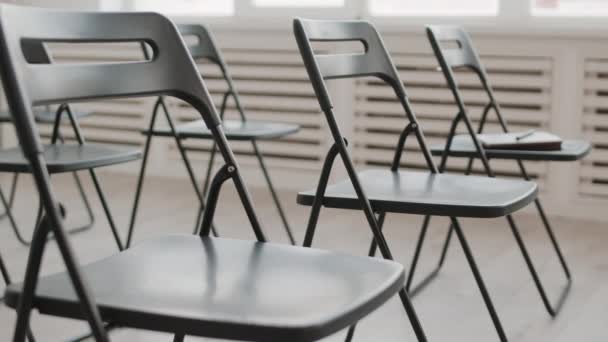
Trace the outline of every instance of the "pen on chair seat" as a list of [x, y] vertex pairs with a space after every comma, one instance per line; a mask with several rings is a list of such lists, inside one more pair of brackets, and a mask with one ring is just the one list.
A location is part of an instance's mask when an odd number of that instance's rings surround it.
[[524, 132], [516, 136], [516, 140], [518, 141], [530, 136], [534, 134], [536, 130], [532, 129], [531, 130]]

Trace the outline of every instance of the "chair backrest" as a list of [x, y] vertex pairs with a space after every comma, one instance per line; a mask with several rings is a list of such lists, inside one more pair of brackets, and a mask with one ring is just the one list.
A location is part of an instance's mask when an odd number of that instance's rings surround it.
[[205, 26], [198, 24], [178, 24], [177, 27], [183, 37], [192, 36], [196, 38], [196, 43], [187, 46], [193, 59], [207, 59], [216, 64], [223, 70], [225, 69], [225, 64], [223, 58], [219, 49], [218, 49], [212, 36]]
[[[453, 68], [465, 67], [474, 71], [478, 76], [482, 86], [489, 98], [489, 105], [498, 106], [495, 102], [493, 93], [485, 72], [478, 55], [474, 48], [469, 35], [462, 27], [454, 26], [427, 26], [426, 30], [428, 38], [448, 85], [455, 99], [461, 114], [466, 116], [466, 110], [463, 99], [460, 93], [456, 79], [453, 72]], [[497, 114], [501, 117], [500, 113]]]
[[[216, 127], [220, 122], [210, 96], [199, 74], [194, 71], [195, 65], [174, 24], [162, 15], [151, 13], [124, 13], [68, 12], [6, 5], [1, 8], [0, 18], [3, 79], [18, 132], [25, 134], [22, 144], [25, 154], [38, 151], [40, 146], [33, 122], [33, 117], [30, 106], [108, 98], [159, 95], [175, 96], [188, 102], [200, 112], [208, 127]], [[23, 48], [51, 42], [80, 43], [127, 42], [144, 42], [153, 48], [154, 54], [151, 60], [138, 62], [73, 64], [39, 64], [27, 59]]]
[[[364, 21], [342, 21], [308, 20], [296, 18], [294, 22], [294, 33], [313, 87], [322, 109], [326, 112], [332, 108], [331, 101], [324, 80], [328, 79], [347, 78], [370, 76], [379, 77], [392, 87], [399, 98], [405, 98], [405, 92], [398, 73], [386, 49], [380, 36], [372, 24]], [[348, 41], [360, 41], [364, 46], [366, 50], [362, 53], [316, 55], [310, 42], [346, 42]]]
[[473, 46], [469, 35], [462, 27], [456, 26], [439, 26], [431, 25], [426, 27], [427, 36], [437, 57], [440, 61], [441, 67], [447, 66], [449, 68], [467, 67], [472, 69], [480, 75], [483, 73], [483, 68], [479, 58]]
[[226, 107], [226, 101], [229, 94], [233, 96], [237, 109], [242, 120], [246, 120], [244, 109], [240, 101], [240, 98], [226, 63], [210, 31], [205, 26], [198, 24], [179, 24], [178, 29], [183, 37], [192, 36], [196, 38], [196, 42], [188, 46], [190, 53], [194, 60], [205, 59], [213, 63], [219, 67], [228, 86], [228, 89], [224, 95], [224, 99], [222, 102], [220, 111], [222, 115]]
[[[402, 140], [413, 131], [416, 136], [419, 144], [428, 166], [431, 171], [435, 172], [436, 168], [426, 144], [423, 132], [411, 107], [398, 72], [378, 32], [372, 24], [366, 21], [346, 21], [308, 20], [296, 18], [294, 22], [294, 33], [308, 74], [320, 105], [327, 118], [329, 127], [336, 144], [342, 145], [344, 138], [341, 133], [332, 110], [332, 104], [324, 80], [332, 79], [374, 76], [383, 80], [394, 89], [396, 99], [403, 107], [405, 116], [409, 121], [402, 133], [396, 151], [400, 155]], [[315, 54], [311, 42], [346, 42], [348, 41], [360, 41], [366, 49], [363, 53], [335, 54]]]

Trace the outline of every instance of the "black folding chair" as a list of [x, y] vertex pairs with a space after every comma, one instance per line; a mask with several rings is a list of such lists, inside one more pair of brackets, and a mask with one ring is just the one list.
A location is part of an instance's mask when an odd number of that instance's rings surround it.
[[[34, 175], [46, 212], [32, 243], [24, 284], [8, 286], [5, 302], [19, 312], [13, 342], [23, 342], [30, 313], [34, 308], [43, 314], [87, 320], [97, 341], [110, 340], [101, 322], [112, 322], [120, 326], [175, 333], [174, 341], [183, 341], [185, 334], [236, 340], [267, 341], [310, 341], [322, 338], [352, 324], [376, 309], [396, 293], [404, 281], [404, 268], [397, 263], [318, 250], [267, 243], [233, 153], [229, 146], [212, 100], [176, 27], [166, 17], [151, 13], [67, 12], [11, 6], [0, 6], [0, 70], [21, 145]], [[49, 181], [49, 167], [34, 124], [30, 105], [108, 98], [138, 96], [175, 96], [193, 106], [200, 114], [213, 136], [225, 164], [213, 177], [199, 235], [175, 235], [151, 239], [107, 258], [85, 266], [79, 265], [67, 237], [57, 203]], [[154, 56], [148, 61], [95, 64], [32, 65], [22, 54], [23, 41], [89, 42], [144, 42], [153, 48]], [[208, 237], [222, 184], [230, 178], [233, 182], [258, 241], [246, 241]], [[68, 272], [37, 278], [48, 232], [53, 232]], [[40, 86], [41, 80], [52, 80], [54, 87]]]
[[[475, 159], [479, 158], [482, 162], [485, 171], [490, 178], [496, 176], [489, 163], [489, 159], [510, 159], [516, 161], [523, 179], [527, 180], [531, 179], [523, 164], [523, 160], [534, 161], [576, 161], [588, 154], [591, 149], [591, 143], [581, 140], [564, 140], [561, 150], [551, 151], [528, 150], [486, 149], [480, 142], [476, 135], [482, 133], [490, 110], [495, 110], [502, 131], [506, 134], [508, 130], [506, 121], [501, 114], [500, 107], [494, 96], [488, 77], [473, 46], [469, 36], [461, 27], [443, 26], [428, 26], [427, 31], [428, 37], [458, 108], [458, 112], [454, 118], [445, 145], [431, 147], [432, 155], [442, 156], [439, 169], [440, 173], [444, 171], [449, 156], [469, 158], [465, 173], [470, 174]], [[562, 307], [571, 287], [571, 274], [549, 221], [544, 211], [539, 198], [535, 198], [535, 205], [542, 222], [548, 234], [566, 278], [566, 283], [555, 304], [552, 304], [546, 293], [516, 224], [512, 216], [508, 215], [507, 220], [540, 295], [546, 309], [551, 316], [556, 316]], [[453, 72], [454, 68], [466, 68], [472, 70], [479, 78], [482, 87], [488, 97], [488, 102], [485, 106], [476, 132], [470, 119]], [[466, 127], [466, 134], [456, 134], [456, 130], [461, 121]], [[447, 251], [450, 241], [449, 237], [444, 243], [442, 255]], [[422, 248], [424, 236], [418, 242], [418, 249]], [[412, 276], [417, 260], [415, 260], [411, 275]], [[441, 261], [434, 273], [442, 266]]]
[[[114, 238], [119, 249], [123, 250], [123, 245], [102, 188], [94, 169], [100, 167], [115, 165], [132, 161], [141, 157], [141, 151], [134, 149], [128, 149], [99, 144], [92, 144], [86, 143], [74, 113], [69, 104], [61, 103], [56, 112], [50, 144], [44, 145], [44, 152], [50, 174], [56, 174], [69, 172], [74, 174], [78, 171], [88, 171], [92, 180], [108, 221]], [[31, 169], [27, 159], [23, 155], [21, 146], [0, 150], [0, 172], [4, 172], [17, 174], [24, 173], [31, 173]], [[28, 41], [24, 43], [23, 50], [26, 58], [31, 64], [40, 65], [52, 63], [51, 57], [42, 43]], [[60, 132], [61, 119], [63, 114], [67, 116], [76, 138], [77, 144], [66, 143]], [[6, 213], [12, 226], [22, 243], [29, 244], [19, 232], [14, 218], [10, 209], [10, 204], [1, 192], [0, 199], [7, 210]], [[43, 205], [39, 203], [36, 219], [36, 227], [40, 222], [43, 212]], [[76, 176], [77, 186], [82, 197], [86, 200], [81, 182]], [[92, 221], [92, 214], [88, 201], [85, 201], [89, 217]], [[71, 231], [76, 232], [89, 228], [88, 224]], [[40, 80], [40, 87], [52, 87], [52, 85], [46, 84], [44, 80]], [[65, 215], [65, 207], [61, 210]]]
[[[399, 213], [448, 216], [459, 240], [500, 339], [506, 341], [506, 336], [467, 241], [456, 217], [477, 217], [484, 218], [505, 216], [531, 203], [537, 195], [537, 186], [533, 182], [470, 176], [439, 174], [426, 144], [422, 130], [410, 105], [398, 73], [375, 28], [369, 23], [362, 21], [319, 21], [295, 19], [294, 29], [299, 48], [321, 108], [326, 116], [334, 142], [325, 160], [317, 189], [298, 194], [297, 203], [312, 206], [312, 208], [303, 246], [311, 246], [322, 206], [333, 208], [363, 210], [374, 237], [369, 253], [373, 256], [378, 246], [383, 257], [392, 260], [392, 254], [381, 230], [387, 213]], [[399, 139], [391, 170], [370, 170], [357, 173], [348, 152], [346, 140], [341, 133], [333, 111], [333, 107], [325, 85], [326, 79], [353, 78], [363, 76], [377, 76], [392, 87], [408, 121]], [[406, 138], [411, 134], [415, 134], [430, 172], [398, 171]], [[337, 54], [321, 55], [314, 52], [310, 42], [325, 42], [348, 41], [361, 41], [365, 47], [365, 52], [357, 54]], [[327, 185], [333, 163], [337, 154], [342, 158], [349, 179], [333, 185]], [[400, 296], [404, 307], [410, 313], [411, 308], [406, 289], [401, 289]], [[353, 337], [354, 325], [347, 336], [347, 341]], [[410, 314], [410, 319], [416, 328], [415, 318]], [[420, 234], [426, 234], [426, 224]]]
[[[219, 68], [228, 88], [223, 96], [220, 108], [220, 117], [223, 121], [226, 136], [228, 140], [243, 141], [250, 141], [255, 155], [261, 169], [271, 195], [291, 244], [295, 246], [295, 239], [269, 174], [261, 152], [257, 144], [258, 140], [278, 139], [297, 132], [301, 128], [297, 125], [283, 123], [247, 120], [243, 106], [227, 66], [209, 31], [203, 25], [177, 25], [182, 37], [190, 36], [196, 38], [194, 45], [189, 46], [190, 53], [195, 60], [208, 60]], [[198, 139], [212, 140], [213, 136], [209, 128], [205, 124], [203, 120], [196, 120], [180, 125], [176, 125], [170, 114], [166, 103], [163, 97], [159, 97], [155, 103], [148, 129], [143, 132], [147, 137], [145, 144], [143, 161], [141, 167], [127, 240], [127, 247], [131, 243], [146, 167], [152, 137], [173, 137], [188, 173], [189, 177], [200, 203], [195, 226], [195, 233], [200, 223], [201, 215], [204, 209], [204, 202], [203, 198], [207, 193], [210, 184], [216, 153], [216, 143], [212, 147], [202, 190], [200, 190], [185, 148], [181, 140]], [[224, 120], [224, 116], [230, 96], [233, 100], [241, 120]], [[169, 127], [163, 128], [155, 127], [158, 111], [162, 108]], [[144, 56], [148, 59], [148, 50], [143, 46]], [[212, 226], [213, 232], [217, 237], [216, 230]]]
[[[19, 173], [14, 173], [10, 185], [10, 192], [7, 198], [0, 187], [0, 201], [5, 208], [5, 212], [0, 214], [0, 218], [7, 217], [10, 225], [18, 241], [24, 245], [29, 246], [30, 241], [24, 237], [25, 234], [20, 230], [12, 212], [14, 201], [16, 196]], [[86, 212], [88, 219], [87, 223], [78, 226], [69, 230], [70, 233], [76, 233], [91, 229], [95, 222], [95, 217], [79, 176], [77, 172], [73, 172], [73, 177]], [[63, 113], [54, 111], [47, 106], [43, 109], [34, 111], [34, 117], [36, 122], [42, 124], [55, 124], [56, 120], [61, 119]], [[33, 54], [42, 54], [35, 57], [50, 64], [50, 60], [43, 49], [33, 49]], [[4, 111], [0, 113], [0, 124], [11, 123], [11, 113]], [[74, 111], [73, 116], [78, 119], [90, 115], [90, 112]], [[58, 137], [61, 142], [65, 142], [63, 138], [60, 134]]]

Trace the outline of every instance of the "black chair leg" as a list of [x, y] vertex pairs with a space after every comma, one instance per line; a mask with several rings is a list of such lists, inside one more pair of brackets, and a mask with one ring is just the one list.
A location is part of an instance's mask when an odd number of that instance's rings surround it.
[[[146, 141], [144, 145], [144, 149], [137, 182], [134, 200], [128, 227], [127, 238], [125, 243], [125, 247], [129, 248], [131, 244], [133, 236], [136, 217], [138, 212], [139, 204], [145, 176], [151, 143], [151, 137], [153, 136], [149, 135], [146, 137]], [[150, 128], [154, 127], [151, 124]]]
[[108, 204], [98, 179], [94, 170], [90, 168], [89, 172], [94, 185], [101, 203], [111, 229], [112, 233], [117, 245], [119, 251], [122, 251], [124, 248], [118, 231], [116, 226]]
[[511, 216], [508, 216], [509, 224], [532, 277], [547, 311], [553, 318], [557, 315], [563, 306], [571, 288], [572, 281], [569, 269], [563, 256], [561, 250], [550, 225], [545, 215], [539, 200], [537, 199], [535, 202], [546, 229], [564, 272], [566, 279], [566, 284], [563, 288], [555, 304], [550, 301], [530, 256], [517, 226]]
[[252, 140], [252, 145], [256, 156], [268, 187], [286, 232], [290, 242], [292, 245], [296, 245], [296, 241], [280, 201], [275, 189], [263, 158], [255, 140]]
[[[195, 226], [193, 234], [197, 234], [202, 212], [204, 211], [205, 207], [205, 201], [204, 196], [206, 195], [206, 191], [204, 190], [201, 191], [198, 184], [192, 167], [189, 159], [187, 156], [187, 152], [181, 142], [180, 138], [176, 137], [175, 140], [181, 157], [190, 179], [192, 185], [199, 202], [197, 217], [195, 221]], [[218, 236], [216, 228], [213, 223], [211, 227], [212, 234], [216, 237]], [[208, 169], [210, 172], [214, 160], [210, 159], [209, 167]]]
[[[412, 287], [413, 280], [427, 232], [431, 216], [425, 216], [420, 232], [413, 257], [410, 266], [406, 284], [406, 290], [412, 299], [414, 297], [436, 278], [444, 264], [453, 233], [453, 227], [450, 225], [445, 241], [443, 245], [439, 260], [436, 267], [423, 278], [419, 283]], [[372, 239], [370, 247], [369, 256], [374, 256], [376, 251], [377, 246], [376, 241]], [[381, 228], [385, 218], [381, 215], [378, 222]]]
[[22, 244], [26, 246], [30, 246], [30, 241], [24, 238], [20, 230], [19, 229], [17, 224], [12, 213], [11, 207], [4, 194], [0, 188], [0, 200], [5, 209], [5, 213], [8, 218], [11, 227], [18, 241]]
[[[9, 196], [8, 201], [8, 208], [12, 208], [13, 205], [16, 192], [17, 180], [18, 182], [19, 174], [17, 173], [13, 173], [13, 175], [11, 183], [11, 187]], [[5, 213], [0, 214], [0, 220], [8, 215], [8, 213], [5, 209]]]
[[[0, 200], [6, 211], [1, 215], [7, 217], [10, 225], [18, 241], [25, 246], [30, 246], [31, 242], [24, 238], [12, 213], [12, 208], [14, 201], [19, 174], [15, 172], [11, 186], [11, 191], [8, 201], [0, 188]], [[80, 226], [71, 229], [66, 233], [71, 234], [76, 234], [91, 229], [95, 222], [94, 214], [87, 196], [81, 181], [77, 173], [75, 171], [73, 175], [76, 185], [88, 216], [88, 222]]]
[[72, 229], [67, 233], [76, 233], [88, 230], [88, 229], [92, 228], [95, 223], [95, 219], [94, 214], [87, 196], [85, 192], [80, 178], [76, 172], [73, 173], [74, 180], [76, 184], [83, 204], [87, 213], [88, 219], [88, 223], [85, 224], [77, 228]]
[[412, 285], [415, 273], [420, 257], [421, 252], [428, 228], [428, 225], [430, 220], [430, 216], [426, 216], [421, 229], [415, 252], [410, 265], [410, 272], [407, 279], [406, 288], [411, 297], [414, 297], [424, 289], [436, 278], [444, 264], [454, 231], [453, 226], [450, 225], [442, 248], [439, 260], [435, 268], [431, 271], [417, 284], [413, 286]]
[[[304, 247], [311, 247], [313, 241], [316, 228], [322, 205], [323, 198], [327, 187], [332, 167], [336, 157], [340, 151], [340, 144], [334, 143], [327, 155], [324, 162], [311, 209], [303, 244]], [[419, 342], [426, 342], [427, 339], [416, 312], [404, 287], [399, 292], [399, 296], [407, 315], [411, 325]], [[380, 250], [383, 256], [392, 256], [387, 244], [379, 244]], [[351, 160], [346, 155], [343, 160], [347, 169], [354, 170]], [[347, 338], [351, 339], [354, 333], [355, 327], [351, 326], [349, 330]], [[384, 240], [381, 230], [381, 225], [378, 230], [379, 238]]]
[[[349, 327], [345, 341], [345, 342], [349, 342], [353, 339], [356, 327], [356, 324], [354, 324]], [[369, 255], [367, 256], [374, 257], [377, 250], [377, 243], [376, 241], [373, 237], [369, 249], [368, 254]], [[382, 231], [384, 224], [386, 213], [385, 214], [384, 212], [377, 215], [377, 220], [380, 231]]]
[[[560, 312], [571, 288], [572, 280], [570, 271], [548, 218], [545, 213], [539, 198], [535, 198], [535, 204], [536, 208], [558, 258], [566, 279], [566, 284], [562, 290], [555, 304], [552, 304], [546, 293], [525, 246], [514, 221], [508, 218], [510, 225], [521, 251], [527, 265], [546, 309], [549, 314], [554, 317]], [[517, 160], [517, 164], [524, 179], [530, 181], [531, 179], [526, 169], [522, 160]]]
[[[205, 193], [201, 191], [198, 184], [192, 167], [188, 157], [187, 156], [187, 152], [181, 142], [181, 138], [175, 137], [176, 144], [180, 153], [183, 162], [186, 169], [191, 182], [192, 186], [199, 201], [199, 213], [204, 212], [205, 205], [205, 201], [204, 197]], [[193, 234], [196, 234], [198, 229], [198, 224], [200, 216], [197, 214], [195, 230], [194, 230]], [[212, 225], [211, 229], [214, 236], [218, 237], [217, 231], [214, 225]]]
[[456, 218], [451, 218], [452, 226], [464, 251], [466, 258], [482, 296], [496, 330], [501, 342], [506, 342], [508, 341], [501, 322], [499, 318], [485, 284], [464, 234]]
[[[1, 254], [0, 257], [0, 273], [2, 276], [3, 280], [6, 285], [8, 285], [11, 283], [11, 279], [6, 266], [3, 260]], [[26, 336], [28, 341], [30, 342], [34, 342], [36, 341], [34, 336], [33, 333], [29, 327], [26, 334]], [[0, 301], [4, 300], [0, 297]]]
[[[208, 163], [207, 166], [205, 178], [203, 182], [202, 194], [206, 198], [208, 194], [210, 184], [213, 170], [214, 162], [217, 150], [216, 149], [217, 146], [215, 142], [213, 142]], [[198, 234], [201, 223], [203, 211], [203, 207], [201, 202], [198, 209], [197, 218], [195, 224], [194, 230], [194, 234]], [[212, 232], [216, 237], [217, 235], [214, 230], [212, 226]]]
[[[410, 298], [404, 286], [399, 292], [399, 297], [409, 319], [413, 329], [417, 337], [419, 342], [424, 342], [427, 340], [421, 324], [412, 303]], [[379, 228], [383, 227], [380, 224], [384, 222], [385, 214], [381, 213], [378, 219]], [[390, 250], [382, 250], [382, 245], [379, 245], [382, 255], [389, 255], [391, 254]], [[347, 338], [354, 333], [355, 326], [351, 326], [347, 335]], [[352, 339], [352, 335], [350, 338]], [[370, 250], [371, 253], [371, 247]]]
[[345, 342], [350, 342], [353, 340], [355, 331], [356, 329], [356, 325], [351, 325], [353, 326], [350, 326], [347, 332], [346, 339], [345, 337]]
[[175, 334], [173, 340], [173, 342], [183, 342], [185, 339], [185, 335], [183, 334]]

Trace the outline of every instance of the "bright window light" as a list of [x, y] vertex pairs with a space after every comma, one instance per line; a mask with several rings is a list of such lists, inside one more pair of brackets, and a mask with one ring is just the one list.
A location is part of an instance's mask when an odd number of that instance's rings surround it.
[[543, 16], [608, 16], [608, 1], [604, 0], [534, 0], [533, 5], [533, 14]]
[[[369, 7], [371, 15], [380, 16], [475, 16], [494, 16], [498, 14], [499, 0], [409, 0], [369, 0]], [[514, 1], [512, 0], [502, 0], [505, 1]]]
[[254, 0], [254, 5], [258, 7], [277, 7], [281, 8], [298, 7], [318, 7], [322, 8], [333, 7], [343, 7], [345, 3], [345, 0]]
[[228, 0], [173, 0], [169, 1], [165, 0], [134, 0], [134, 9], [138, 11], [152, 11], [175, 15], [191, 15], [214, 16], [229, 16], [234, 15], [234, 1]]

